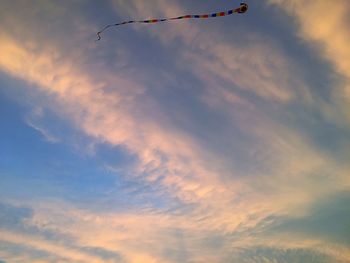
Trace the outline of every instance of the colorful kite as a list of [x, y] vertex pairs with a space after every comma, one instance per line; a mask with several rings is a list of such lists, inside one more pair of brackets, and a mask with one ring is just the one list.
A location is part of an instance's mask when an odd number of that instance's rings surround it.
[[234, 14], [235, 13], [240, 13], [238, 14], [245, 13], [248, 9], [248, 5], [245, 3], [241, 3], [239, 8], [234, 9], [217, 13], [208, 14], [196, 15], [186, 15], [177, 17], [169, 18], [157, 19], [141, 20], [137, 20], [125, 21], [120, 23], [112, 24], [105, 26], [102, 30], [97, 33], [98, 38], [97, 41], [101, 39], [101, 34], [107, 29], [111, 27], [117, 26], [134, 23], [146, 23], [148, 24], [174, 20], [187, 19], [205, 19], [210, 18], [221, 17]]

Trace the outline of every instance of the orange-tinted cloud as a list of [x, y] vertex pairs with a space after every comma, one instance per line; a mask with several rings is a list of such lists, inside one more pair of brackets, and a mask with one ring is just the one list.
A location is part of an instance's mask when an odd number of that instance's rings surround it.
[[[195, 135], [171, 125], [162, 114], [162, 110], [147, 92], [147, 88], [135, 77], [97, 69], [93, 73], [65, 54], [60, 48], [31, 41], [30, 45], [17, 41], [10, 31], [0, 36], [0, 67], [2, 71], [33, 86], [41, 92], [50, 96], [55, 103], [43, 107], [50, 107], [58, 114], [87, 135], [109, 144], [123, 146], [130, 152], [137, 155], [139, 162], [132, 170], [135, 175], [133, 180], [138, 180], [145, 184], [159, 184], [161, 194], [176, 198], [184, 205], [193, 205], [192, 209], [181, 215], [176, 215], [155, 209], [148, 211], [131, 211], [120, 213], [94, 213], [65, 205], [61, 207], [47, 202], [48, 209], [34, 203], [35, 215], [25, 223], [39, 229], [55, 231], [63, 235], [72, 236], [79, 247], [89, 246], [103, 248], [123, 254], [131, 262], [166, 262], [165, 250], [174, 247], [182, 247], [181, 253], [188, 253], [188, 258], [198, 262], [208, 260], [212, 262], [220, 261], [220, 251], [224, 252], [232, 248], [263, 244], [279, 245], [269, 239], [260, 239], [249, 234], [238, 240], [224, 239], [232, 233], [241, 233], [245, 230], [262, 231], [259, 227], [266, 217], [273, 215], [301, 216], [307, 214], [309, 205], [322, 195], [347, 188], [349, 184], [345, 168], [341, 167], [333, 158], [318, 150], [309, 139], [295, 128], [284, 125], [263, 112], [250, 100], [239, 94], [241, 90], [248, 91], [269, 102], [286, 105], [306, 90], [301, 78], [287, 76], [295, 67], [277, 45], [255, 45], [244, 47], [224, 42], [219, 45], [205, 37], [195, 42], [191, 33], [199, 31], [194, 26], [189, 32], [175, 26], [171, 31], [172, 37], [180, 37], [187, 46], [193, 43], [198, 60], [186, 51], [174, 63], [184, 62], [204, 84], [204, 101], [215, 110], [221, 110], [231, 116], [236, 128], [253, 140], [236, 151], [242, 151], [249, 147], [249, 161], [252, 168], [248, 174], [241, 175], [239, 170], [228, 166], [220, 155], [203, 146]], [[7, 232], [7, 240], [58, 254], [57, 248], [34, 242], [27, 237], [19, 237]], [[204, 242], [216, 235], [224, 240], [222, 246], [207, 248]], [[161, 12], [167, 14], [175, 10], [181, 11], [180, 7], [165, 8], [159, 0]], [[216, 80], [225, 80], [237, 89], [230, 89], [216, 84]], [[84, 255], [69, 252], [66, 257], [85, 261]], [[286, 237], [281, 236], [286, 248], [296, 246]], [[140, 10], [153, 5], [138, 2], [134, 5]], [[234, 136], [217, 139], [230, 143]], [[204, 53], [211, 55], [211, 64]], [[165, 49], [170, 43], [163, 39]], [[163, 35], [154, 33], [161, 40]], [[235, 133], [234, 128], [227, 133]], [[298, 242], [304, 244], [299, 236]], [[267, 60], [267, 53], [272, 60]]]

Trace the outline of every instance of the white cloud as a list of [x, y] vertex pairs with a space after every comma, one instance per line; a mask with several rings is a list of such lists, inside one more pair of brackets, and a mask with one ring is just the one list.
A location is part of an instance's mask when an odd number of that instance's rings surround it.
[[36, 124], [32, 121], [28, 119], [26, 121], [27, 125], [31, 127], [40, 133], [45, 139], [47, 141], [51, 143], [57, 143], [61, 140], [52, 134], [46, 128], [39, 126], [41, 125]]

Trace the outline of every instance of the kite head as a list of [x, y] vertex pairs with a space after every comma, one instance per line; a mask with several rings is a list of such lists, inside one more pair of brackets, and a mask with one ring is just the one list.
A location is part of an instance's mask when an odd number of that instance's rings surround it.
[[248, 5], [246, 3], [242, 2], [240, 5], [240, 6], [237, 10], [238, 13], [245, 13], [248, 9]]

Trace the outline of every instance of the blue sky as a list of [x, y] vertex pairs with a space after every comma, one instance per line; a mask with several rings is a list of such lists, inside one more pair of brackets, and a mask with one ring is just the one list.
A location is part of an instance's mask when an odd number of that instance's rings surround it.
[[136, 24], [106, 30], [101, 41], [95, 42], [97, 32], [107, 24], [124, 20], [169, 17], [192, 13], [209, 13], [235, 8], [240, 1], [129, 0], [91, 1], [5, 1], [0, 4], [0, 262], [241, 262], [245, 263], [286, 262], [350, 262], [350, 182], [349, 178], [350, 140], [350, 41], [349, 2], [345, 0], [327, 1], [276, 0], [250, 1], [247, 14], [199, 21], [180, 21], [149, 25]]

